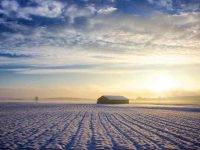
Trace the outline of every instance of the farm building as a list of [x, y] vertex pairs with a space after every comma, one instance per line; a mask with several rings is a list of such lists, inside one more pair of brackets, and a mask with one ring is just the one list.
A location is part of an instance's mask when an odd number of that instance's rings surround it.
[[100, 97], [97, 99], [97, 104], [129, 104], [129, 99], [125, 98], [127, 97], [121, 96], [114, 96], [108, 95], [104, 95]]

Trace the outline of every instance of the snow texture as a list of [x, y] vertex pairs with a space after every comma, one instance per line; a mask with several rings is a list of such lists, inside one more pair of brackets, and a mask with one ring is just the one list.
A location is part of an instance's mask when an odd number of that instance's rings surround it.
[[200, 149], [200, 112], [199, 108], [193, 109], [171, 107], [137, 107], [133, 105], [109, 105], [87, 104], [45, 104], [23, 103], [0, 103], [0, 149], [80, 149], [82, 150], [87, 149], [91, 150], [96, 149], [119, 149], [123, 150], [128, 149], [196, 149]]

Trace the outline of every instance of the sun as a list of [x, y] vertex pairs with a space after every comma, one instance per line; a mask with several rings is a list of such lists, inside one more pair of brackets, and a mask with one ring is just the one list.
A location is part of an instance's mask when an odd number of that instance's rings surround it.
[[163, 92], [169, 91], [177, 87], [178, 85], [176, 81], [168, 76], [162, 75], [157, 75], [152, 78], [152, 82], [149, 88], [154, 92], [160, 93]]

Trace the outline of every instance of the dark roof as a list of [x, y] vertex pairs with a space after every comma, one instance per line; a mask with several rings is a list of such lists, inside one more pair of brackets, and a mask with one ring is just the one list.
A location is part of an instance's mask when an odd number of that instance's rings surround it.
[[104, 97], [108, 99], [109, 100], [127, 100], [129, 99], [123, 96], [119, 96], [111, 95], [104, 95], [101, 97]]

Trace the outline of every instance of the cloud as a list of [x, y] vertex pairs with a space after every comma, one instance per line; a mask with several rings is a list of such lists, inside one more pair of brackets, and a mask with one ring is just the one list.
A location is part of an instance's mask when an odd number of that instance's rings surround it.
[[[17, 11], [16, 16], [24, 19], [9, 20], [2, 17], [0, 20], [0, 52], [1, 58], [0, 65], [4, 67], [0, 69], [12, 69], [18, 73], [22, 73], [56, 72], [63, 72], [72, 71], [101, 72], [104, 68], [107, 70], [121, 72], [115, 68], [129, 70], [140, 70], [137, 66], [146, 69], [140, 65], [149, 66], [146, 68], [153, 68], [157, 65], [166, 65], [170, 66], [177, 65], [184, 65], [199, 64], [200, 56], [199, 50], [200, 20], [199, 12], [179, 12], [174, 14], [155, 11], [147, 16], [136, 15], [130, 11], [129, 15], [115, 5], [117, 2], [107, 5], [101, 5], [94, 3], [85, 2], [82, 6], [77, 3], [64, 3], [61, 1], [46, 1], [36, 0], [34, 5], [21, 6], [18, 2], [12, 4], [2, 1], [4, 7], [9, 9], [3, 9], [4, 14], [12, 16], [12, 12]], [[66, 24], [61, 21], [67, 19]], [[156, 1], [148, 1], [153, 4]], [[15, 70], [11, 66], [16, 66]]]
[[0, 57], [13, 58], [25, 58], [30, 57], [32, 56], [21, 54], [12, 53], [0, 52]]
[[[44, 45], [73, 46], [73, 45], [86, 47], [95, 46], [102, 49], [106, 48], [107, 50], [116, 48], [116, 50], [121, 48], [124, 52], [124, 49], [130, 49], [132, 45], [137, 49], [143, 48], [145, 46], [161, 46], [165, 47], [170, 46], [167, 48], [187, 47], [193, 44], [193, 48], [198, 48], [199, 44], [193, 41], [198, 40], [193, 38], [198, 37], [199, 31], [199, 13], [184, 13], [177, 15], [167, 15], [158, 13], [153, 15], [149, 19], [141, 18], [137, 16], [127, 16], [119, 15], [107, 17], [101, 17], [91, 18], [88, 23], [82, 31], [78, 29], [72, 28], [57, 28], [60, 30], [50, 31], [49, 32], [49, 28], [38, 28], [30, 35], [25, 35], [16, 34], [12, 36], [8, 35], [9, 43], [11, 43], [10, 48], [13, 44], [13, 48], [17, 45], [23, 47], [24, 43], [22, 42], [27, 38], [26, 45], [34, 45], [39, 46]], [[6, 48], [6, 41], [2, 41], [1, 46]], [[163, 40], [169, 40], [171, 41], [167, 43]], [[162, 39], [164, 43], [160, 43]], [[189, 41], [190, 37], [192, 41]], [[159, 40], [160, 42], [156, 42]]]
[[19, 14], [18, 15], [23, 17], [25, 16], [30, 17], [30, 15], [35, 15], [42, 16], [46, 17], [53, 18], [59, 17], [62, 13], [63, 10], [65, 6], [66, 5], [62, 3], [57, 1], [40, 1], [42, 0], [38, 1], [37, 0], [38, 6], [34, 7], [29, 7], [21, 8], [21, 10]]
[[111, 60], [115, 58], [116, 57], [108, 56], [99, 55], [95, 55], [91, 57], [98, 59], [101, 59], [106, 60], [104, 59]]
[[181, 11], [186, 11], [189, 12], [187, 11], [191, 12], [191, 11], [195, 12], [193, 11], [198, 12], [200, 9], [200, 2], [199, 4], [197, 0], [196, 2], [192, 3], [182, 3], [180, 6], [180, 11], [183, 10]]
[[1, 3], [2, 8], [3, 8], [0, 12], [10, 17], [14, 17], [27, 19], [31, 19], [31, 15], [35, 15], [40, 16], [52, 18], [58, 17], [60, 16], [62, 12], [64, 7], [65, 7], [65, 4], [58, 1], [54, 1], [46, 0], [48, 1], [37, 0], [33, 1], [37, 4], [35, 6], [31, 6], [23, 7], [20, 6], [17, 1], [13, 0], [12, 1], [4, 0]]
[[74, 23], [74, 19], [78, 17], [90, 17], [96, 13], [96, 7], [95, 9], [94, 5], [90, 5], [80, 8], [76, 5], [72, 5], [68, 7], [67, 7], [64, 14], [66, 14], [64, 15], [70, 18], [70, 23]]
[[[74, 28], [67, 28], [63, 27], [58, 30], [53, 31], [48, 28], [37, 28], [31, 35], [15, 34], [10, 34], [0, 42], [0, 49], [10, 49], [8, 53], [17, 53], [35, 57], [18, 60], [9, 61], [9, 63], [25, 64], [36, 66], [38, 71], [33, 72], [39, 72], [39, 69], [43, 69], [43, 71], [52, 70], [51, 66], [64, 66], [67, 64], [76, 64], [89, 65], [93, 64], [106, 67], [110, 63], [126, 63], [131, 61], [135, 66], [142, 64], [148, 65], [153, 63], [156, 64], [182, 64], [197, 63], [200, 56], [198, 48], [200, 47], [198, 40], [199, 31], [198, 26], [199, 22], [198, 17], [199, 13], [191, 13], [175, 15], [169, 15], [158, 13], [156, 13], [148, 19], [141, 18], [137, 16], [126, 16], [122, 15], [102, 17], [99, 16], [94, 19], [91, 18], [85, 30], [82, 30]], [[57, 72], [61, 72], [65, 70], [69, 70], [69, 68], [57, 68]], [[79, 67], [71, 71], [82, 71]], [[92, 70], [95, 68], [83, 68], [86, 70]], [[46, 68], [42, 68], [39, 66], [47, 66]], [[126, 67], [122, 66], [121, 69]]]
[[[182, 1], [184, 0], [146, 0], [153, 6], [158, 7], [158, 9], [162, 8], [167, 10], [167, 12], [169, 12], [173, 14], [175, 13], [186, 12], [199, 12], [200, 8], [200, 4], [198, 0]], [[164, 11], [165, 13], [165, 10]]]
[[97, 11], [98, 14], [109, 14], [117, 10], [117, 8], [111, 7], [105, 7], [107, 8], [102, 8]]
[[102, 8], [103, 7], [98, 7], [93, 4], [89, 4], [89, 3], [84, 6], [79, 6], [75, 4], [69, 4], [69, 5], [65, 2], [58, 1], [54, 0], [45, 0], [47, 1], [39, 0], [34, 0], [34, 5], [32, 5], [20, 6], [17, 1], [13, 0], [12, 1], [4, 0], [0, 3], [2, 7], [2, 9], [0, 9], [0, 13], [12, 18], [20, 18], [29, 20], [33, 20], [35, 15], [36, 16], [51, 18], [58, 18], [62, 19], [67, 20], [69, 19], [69, 23], [74, 23], [74, 19], [78, 17], [84, 17], [86, 18], [91, 17], [96, 14], [109, 14], [115, 11], [117, 8], [107, 6]]
[[18, 3], [14, 0], [9, 1], [5, 0], [3, 0], [2, 2], [1, 0], [1, 5], [4, 10], [6, 10], [6, 15], [8, 13], [17, 11], [19, 7]]

